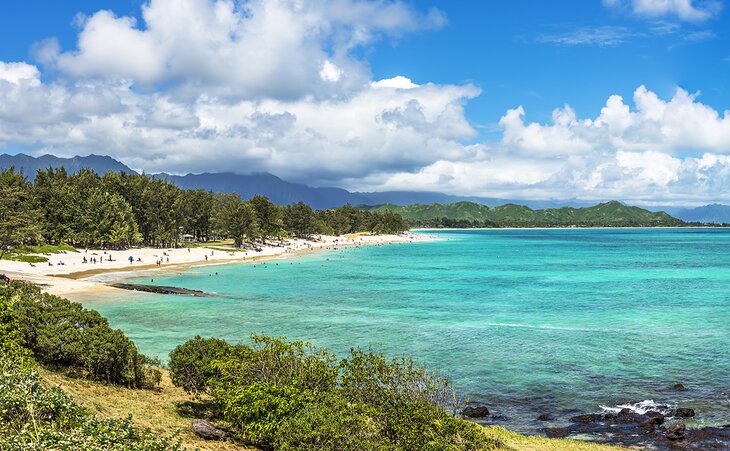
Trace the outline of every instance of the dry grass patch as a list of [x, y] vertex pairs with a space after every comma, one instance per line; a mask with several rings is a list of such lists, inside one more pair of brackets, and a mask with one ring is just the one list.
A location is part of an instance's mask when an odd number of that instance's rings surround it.
[[557, 439], [550, 439], [541, 437], [527, 436], [522, 435], [497, 426], [489, 426], [484, 428], [487, 436], [497, 439], [506, 445], [507, 449], [523, 451], [612, 451], [627, 450], [630, 448], [625, 448], [599, 444], [579, 440]]
[[59, 386], [71, 395], [78, 402], [84, 405], [97, 416], [123, 418], [131, 414], [136, 425], [143, 428], [148, 428], [161, 434], [171, 434], [179, 431], [179, 436], [183, 441], [183, 445], [190, 450], [198, 449], [202, 451], [231, 451], [254, 450], [229, 441], [214, 442], [202, 440], [191, 432], [191, 417], [181, 415], [177, 406], [188, 404], [192, 398], [180, 388], [173, 386], [168, 371], [162, 370], [162, 380], [158, 389], [152, 390], [129, 389], [70, 377], [44, 369], [38, 369], [42, 377], [49, 385]]

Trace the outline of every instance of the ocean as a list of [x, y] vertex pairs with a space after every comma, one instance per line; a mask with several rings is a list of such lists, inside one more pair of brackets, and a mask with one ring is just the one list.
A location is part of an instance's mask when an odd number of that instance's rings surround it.
[[[145, 354], [165, 360], [175, 346], [196, 335], [221, 337], [233, 342], [246, 341], [252, 332], [309, 341], [345, 357], [351, 347], [372, 348], [393, 355], [407, 354], [450, 379], [460, 396], [472, 402], [487, 405], [496, 417], [488, 421], [520, 432], [538, 434], [547, 426], [563, 423], [571, 416], [640, 401], [696, 408], [697, 416], [686, 421], [688, 427], [730, 423], [730, 252], [729, 229], [682, 229], [581, 229], [447, 230], [423, 232], [436, 236], [435, 241], [314, 252], [310, 255], [259, 263], [200, 266], [180, 273], [160, 273], [131, 280], [138, 283], [167, 285], [218, 293], [218, 297], [194, 297], [123, 292], [116, 297], [86, 302], [132, 338]], [[536, 419], [545, 412], [555, 419], [546, 423]], [[675, 383], [683, 383], [687, 391], [672, 389]]]

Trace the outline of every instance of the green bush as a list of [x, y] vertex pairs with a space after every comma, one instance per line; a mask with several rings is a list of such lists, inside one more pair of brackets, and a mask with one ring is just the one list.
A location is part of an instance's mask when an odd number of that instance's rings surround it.
[[84, 309], [81, 305], [56, 296], [42, 293], [38, 287], [15, 281], [8, 285], [0, 286], [0, 297], [7, 299], [7, 304], [17, 319], [23, 338], [23, 345], [31, 350], [35, 359], [44, 364], [63, 367], [94, 380], [137, 388], [154, 385], [159, 379], [159, 372], [145, 367], [149, 361], [121, 331], [112, 329], [105, 318], [95, 311]]
[[152, 450], [180, 450], [180, 441], [172, 437], [159, 437], [148, 430], [140, 431], [134, 427], [131, 417], [124, 419], [97, 419], [72, 400], [70, 396], [58, 387], [48, 388], [42, 384], [37, 373], [13, 359], [0, 355], [0, 445], [0, 449], [9, 451], [42, 450], [48, 449], [69, 451], [82, 450], [94, 451], [117, 450]]
[[292, 386], [280, 386], [265, 382], [256, 382], [245, 386], [238, 386], [230, 384], [222, 384], [215, 387], [212, 392], [214, 398], [220, 402], [224, 417], [232, 426], [238, 430], [240, 438], [249, 443], [268, 449], [278, 433], [278, 428], [282, 421], [296, 415], [307, 403], [311, 403], [315, 398], [311, 391]]
[[378, 413], [376, 409], [363, 403], [351, 403], [336, 394], [330, 394], [314, 402], [308, 404], [295, 415], [288, 416], [279, 426], [274, 442], [274, 449], [283, 451], [304, 450], [315, 450], [334, 449], [344, 451], [368, 451], [391, 450], [396, 449], [395, 445], [391, 444], [383, 434], [381, 423], [372, 420], [377, 417]]
[[18, 316], [11, 308], [8, 300], [6, 296], [0, 294], [0, 354], [7, 356], [15, 360], [21, 361], [29, 363], [32, 353], [25, 346], [25, 342]]
[[210, 364], [215, 360], [224, 358], [230, 350], [230, 345], [224, 340], [213, 338], [206, 339], [199, 336], [198, 336], [178, 346], [170, 353], [169, 368], [171, 377], [174, 384], [183, 388], [186, 392], [196, 394], [207, 392], [207, 381], [216, 374]]
[[[175, 349], [177, 384], [196, 384], [208, 377], [204, 387], [208, 388], [224, 419], [243, 441], [264, 449], [299, 450], [331, 449], [346, 450], [493, 450], [498, 443], [484, 434], [480, 426], [454, 416], [457, 407], [456, 398], [446, 379], [429, 372], [409, 358], [386, 358], [384, 354], [370, 351], [352, 350], [349, 357], [337, 363], [334, 355], [307, 343], [254, 335], [251, 344], [230, 346], [207, 341], [198, 337]], [[209, 349], [215, 349], [219, 357], [211, 360], [207, 369], [192, 367], [187, 361], [197, 355], [210, 360]]]

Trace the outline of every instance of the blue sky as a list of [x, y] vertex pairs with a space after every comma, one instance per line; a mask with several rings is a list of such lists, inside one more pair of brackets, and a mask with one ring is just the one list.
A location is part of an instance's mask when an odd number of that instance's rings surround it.
[[[139, 169], [181, 172], [210, 170], [269, 171], [293, 180], [359, 189], [418, 189], [467, 194], [553, 198], [599, 199], [618, 197], [642, 203], [698, 203], [730, 199], [730, 120], [724, 114], [730, 107], [730, 49], [728, 4], [721, 0], [442, 1], [314, 0], [302, 9], [290, 0], [213, 1], [139, 0], [61, 2], [32, 0], [3, 4], [0, 21], [0, 83], [5, 69], [7, 99], [32, 98], [27, 116], [0, 113], [0, 151], [61, 154], [108, 153]], [[32, 106], [55, 114], [43, 119], [29, 111]]]

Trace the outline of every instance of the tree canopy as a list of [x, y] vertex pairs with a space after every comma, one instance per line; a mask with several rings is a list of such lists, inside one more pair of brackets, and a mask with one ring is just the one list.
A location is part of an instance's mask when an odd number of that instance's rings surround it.
[[236, 246], [285, 236], [308, 237], [315, 234], [339, 234], [360, 232], [399, 233], [408, 228], [400, 216], [387, 212], [364, 212], [350, 206], [316, 212], [301, 201], [288, 206], [275, 205], [266, 196], [256, 195], [246, 201], [236, 194], [216, 193], [203, 190], [185, 190], [167, 181], [144, 175], [110, 172], [101, 176], [88, 169], [69, 175], [64, 168], [39, 170], [33, 182], [28, 182], [23, 175], [11, 169], [0, 172], [0, 253], [12, 247], [43, 242], [57, 244], [65, 242], [84, 247], [125, 248], [139, 244], [161, 247], [175, 247], [183, 235], [203, 242], [215, 237], [233, 239]]

